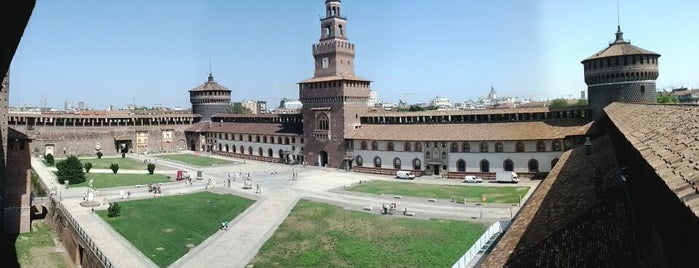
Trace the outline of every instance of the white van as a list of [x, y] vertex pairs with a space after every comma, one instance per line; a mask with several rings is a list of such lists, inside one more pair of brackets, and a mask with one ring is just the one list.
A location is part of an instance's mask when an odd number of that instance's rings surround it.
[[414, 174], [410, 171], [397, 171], [396, 176], [396, 178], [401, 179], [411, 179], [411, 180], [415, 178], [415, 174]]

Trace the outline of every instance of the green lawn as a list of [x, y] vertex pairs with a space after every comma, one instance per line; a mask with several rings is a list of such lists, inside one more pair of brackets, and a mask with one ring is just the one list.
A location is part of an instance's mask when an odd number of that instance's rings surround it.
[[457, 185], [438, 185], [401, 182], [373, 181], [368, 183], [355, 185], [346, 190], [376, 194], [387, 194], [417, 197], [443, 199], [449, 199], [453, 197], [459, 202], [463, 202], [464, 198], [469, 202], [482, 202], [482, 195], [486, 195], [487, 203], [519, 203], [519, 195], [523, 196], [528, 192], [530, 187], [526, 186], [499, 186], [501, 187], [489, 186]]
[[448, 220], [424, 220], [408, 218], [401, 216], [391, 216], [346, 210], [340, 207], [311, 201], [301, 200], [275, 233], [262, 247], [251, 263], [256, 267], [449, 267], [457, 261], [483, 233], [487, 227], [480, 224]]
[[68, 186], [71, 187], [87, 187], [90, 179], [94, 179], [93, 186], [96, 188], [104, 188], [122, 186], [144, 185], [151, 183], [159, 183], [170, 182], [166, 175], [158, 174], [149, 175], [146, 170], [143, 174], [135, 174], [91, 173], [86, 173], [86, 182]]
[[169, 155], [161, 155], [156, 157], [159, 158], [187, 163], [188, 164], [198, 166], [216, 166], [233, 164], [234, 161], [225, 160], [206, 156], [201, 156], [189, 154], [173, 154]]
[[219, 230], [221, 222], [233, 219], [251, 205], [255, 201], [232, 195], [224, 195], [207, 192], [201, 192], [193, 194], [124, 202], [118, 203], [122, 206], [120, 218], [108, 218], [106, 209], [96, 212], [118, 232], [155, 263], [162, 267], [168, 266], [188, 252], [190, 248], [196, 246]]
[[15, 243], [15, 248], [17, 255], [17, 259], [20, 267], [67, 267], [61, 252], [56, 252], [54, 241], [51, 236], [51, 232], [47, 224], [43, 221], [34, 221], [32, 224], [33, 227], [31, 233], [24, 233], [19, 235]]
[[[140, 161], [134, 159], [117, 157], [118, 158], [104, 158], [99, 159], [95, 158], [80, 158], [81, 163], [89, 162], [93, 164], [93, 169], [109, 169], [112, 163], [118, 163], [120, 170], [142, 170], [147, 171], [147, 165]], [[158, 170], [158, 166], [156, 163], [156, 170]], [[56, 163], [59, 161], [57, 159]]]

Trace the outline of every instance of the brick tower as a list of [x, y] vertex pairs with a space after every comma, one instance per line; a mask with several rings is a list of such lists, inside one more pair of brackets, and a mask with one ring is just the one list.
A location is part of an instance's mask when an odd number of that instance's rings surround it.
[[588, 86], [588, 102], [594, 118], [599, 118], [605, 106], [613, 102], [638, 103], [656, 103], [656, 80], [658, 76], [658, 59], [661, 55], [632, 45], [629, 41], [624, 40], [623, 33], [618, 25], [615, 41], [611, 42], [608, 47], [583, 60], [585, 82]]
[[201, 121], [211, 121], [212, 116], [219, 113], [228, 113], [231, 101], [231, 90], [218, 84], [214, 79], [211, 73], [209, 74], [207, 82], [195, 88], [190, 90], [190, 102], [192, 105], [192, 113], [201, 115]]
[[354, 76], [354, 65], [355, 46], [347, 40], [346, 18], [342, 16], [340, 11], [341, 5], [341, 0], [326, 0], [326, 16], [320, 19], [321, 32], [319, 42], [311, 47], [315, 63], [314, 77], [303, 81], [299, 83], [299, 94], [303, 107], [304, 136], [305, 140], [304, 157], [308, 164], [341, 168], [351, 167], [351, 157], [348, 156], [344, 138], [346, 131], [350, 131], [359, 124], [359, 116], [369, 110], [367, 105], [370, 89], [370, 81]]

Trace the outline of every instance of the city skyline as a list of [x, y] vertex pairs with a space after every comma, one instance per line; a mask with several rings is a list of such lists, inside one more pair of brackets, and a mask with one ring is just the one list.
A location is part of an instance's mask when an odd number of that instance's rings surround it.
[[[218, 1], [196, 2], [176, 1], [163, 5], [151, 3], [38, 2], [11, 67], [10, 106], [41, 105], [42, 96], [49, 107], [62, 107], [66, 99], [75, 105], [80, 101], [96, 109], [135, 103], [139, 106], [190, 107], [188, 91], [206, 81], [211, 63], [214, 80], [232, 90], [232, 101], [263, 100], [272, 108], [283, 98], [298, 98], [297, 82], [313, 76], [311, 48], [319, 39], [318, 17], [324, 13], [321, 1]], [[355, 70], [357, 75], [372, 81], [380, 101], [395, 102], [402, 98], [410, 103], [426, 102], [438, 95], [457, 102], [484, 97], [493, 85], [499, 95], [541, 99], [580, 96], [580, 91], [585, 89], [581, 60], [606, 47], [613, 39], [617, 24], [616, 1], [592, 1], [581, 3], [559, 3], [555, 1], [470, 3], [465, 1], [419, 2], [382, 1], [372, 2], [345, 0], [341, 11], [348, 19], [347, 32], [349, 41], [356, 44]], [[662, 6], [650, 1], [629, 3], [622, 1], [619, 21], [627, 39], [634, 45], [661, 54], [658, 87], [699, 86], [691, 71], [691, 64], [698, 60], [691, 46], [699, 41], [696, 28], [682, 26], [691, 24], [691, 13], [699, 4], [689, 1], [664, 2]]]

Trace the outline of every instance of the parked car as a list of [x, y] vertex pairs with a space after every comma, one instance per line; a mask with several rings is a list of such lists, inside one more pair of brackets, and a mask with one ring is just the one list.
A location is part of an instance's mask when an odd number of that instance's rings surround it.
[[482, 183], [483, 181], [483, 179], [479, 177], [471, 175], [466, 175], [464, 178], [463, 182], [466, 183]]

